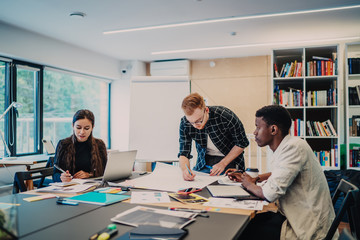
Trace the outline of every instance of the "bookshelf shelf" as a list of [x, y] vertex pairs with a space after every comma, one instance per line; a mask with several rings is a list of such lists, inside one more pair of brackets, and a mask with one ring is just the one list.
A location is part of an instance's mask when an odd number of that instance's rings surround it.
[[352, 43], [350, 44], [346, 44], [345, 53], [345, 75], [346, 101], [345, 105], [346, 121], [346, 168], [360, 170], [360, 103], [360, 43]]
[[293, 120], [293, 124], [291, 130], [292, 135], [301, 137], [307, 141], [314, 151], [318, 158], [321, 165], [327, 169], [340, 169], [340, 164], [339, 137], [338, 132], [340, 128], [339, 113], [339, 102], [341, 99], [338, 95], [338, 86], [339, 80], [337, 66], [337, 60], [338, 46], [322, 46], [317, 47], [286, 49], [274, 49], [272, 55], [272, 75], [273, 103], [281, 105], [287, 108], [291, 115]]

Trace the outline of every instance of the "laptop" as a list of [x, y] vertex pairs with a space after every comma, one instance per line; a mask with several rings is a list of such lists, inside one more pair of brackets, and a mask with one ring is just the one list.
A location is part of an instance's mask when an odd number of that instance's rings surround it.
[[51, 140], [42, 139], [43, 145], [48, 155], [56, 154], [55, 153], [55, 149], [53, 144]]
[[108, 153], [108, 158], [103, 177], [102, 178], [103, 182], [114, 181], [127, 178], [132, 175], [133, 168], [137, 152], [137, 150], [133, 150], [131, 151], [112, 151]]
[[209, 185], [207, 187], [210, 193], [213, 197], [217, 197], [234, 198], [238, 200], [260, 200], [262, 199], [248, 192], [240, 186], [219, 185]]

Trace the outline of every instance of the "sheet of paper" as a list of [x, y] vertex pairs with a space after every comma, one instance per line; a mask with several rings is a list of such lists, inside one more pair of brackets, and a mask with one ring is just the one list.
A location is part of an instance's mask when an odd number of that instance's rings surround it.
[[131, 203], [166, 203], [170, 202], [170, 199], [167, 192], [146, 192], [136, 191], [132, 191], [131, 194]]
[[41, 195], [32, 197], [24, 198], [23, 200], [30, 202], [32, 202], [46, 199], [58, 197], [56, 195], [52, 194], [43, 194], [45, 195]]
[[184, 181], [180, 167], [168, 164], [157, 162], [154, 170], [152, 173], [145, 176], [130, 180], [120, 183], [120, 185], [127, 186], [165, 191], [176, 192], [181, 189], [193, 187], [198, 188], [203, 188], [212, 183], [223, 177], [224, 176], [212, 176], [200, 172], [192, 171], [196, 174], [195, 181]]
[[230, 180], [228, 176], [223, 176], [222, 178], [218, 180], [218, 182], [219, 184], [230, 185], [242, 186], [242, 183]]
[[252, 210], [262, 210], [263, 208], [263, 201], [251, 200], [246, 200], [238, 201], [232, 198], [212, 198], [212, 197], [208, 199], [210, 200], [202, 205], [206, 206], [217, 207], [236, 208]]

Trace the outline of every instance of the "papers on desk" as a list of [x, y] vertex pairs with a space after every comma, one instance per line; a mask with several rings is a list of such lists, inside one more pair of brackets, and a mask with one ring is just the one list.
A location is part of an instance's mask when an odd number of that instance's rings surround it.
[[172, 228], [182, 228], [188, 224], [194, 221], [197, 213], [186, 212], [178, 211], [172, 211], [154, 208], [145, 207], [141, 206], [138, 206], [121, 213], [112, 218], [111, 217], [111, 221], [119, 223], [136, 227], [140, 225], [149, 225], [165, 227]]
[[228, 176], [223, 176], [222, 178], [218, 180], [218, 182], [219, 184], [228, 185], [242, 186], [242, 183], [231, 180], [230, 180]]
[[136, 191], [132, 191], [131, 194], [131, 203], [169, 203], [170, 201], [170, 199], [167, 192], [148, 192]]
[[157, 162], [154, 170], [152, 173], [145, 176], [130, 180], [120, 183], [120, 185], [125, 186], [140, 188], [144, 188], [164, 191], [175, 192], [181, 189], [190, 188], [192, 187], [197, 188], [203, 188], [223, 177], [221, 176], [212, 176], [199, 172], [194, 171], [196, 176], [194, 181], [184, 181], [181, 170], [178, 166], [175, 166], [163, 163]]
[[101, 183], [101, 180], [93, 179], [83, 179], [75, 178], [68, 182], [60, 182], [50, 183], [50, 185], [54, 186], [65, 187], [73, 185], [82, 184], [89, 184], [96, 185]]
[[213, 197], [209, 198], [209, 202], [202, 204], [205, 206], [218, 207], [235, 208], [253, 210], [262, 210], [264, 205], [264, 201], [252, 200], [245, 200], [239, 201], [232, 198], [214, 198]]
[[70, 194], [76, 193], [80, 193], [88, 191], [95, 189], [95, 185], [93, 184], [74, 184], [76, 185], [65, 186], [65, 187], [53, 185], [51, 185], [47, 187], [41, 188], [35, 190], [36, 192], [40, 192], [59, 193], [72, 193]]

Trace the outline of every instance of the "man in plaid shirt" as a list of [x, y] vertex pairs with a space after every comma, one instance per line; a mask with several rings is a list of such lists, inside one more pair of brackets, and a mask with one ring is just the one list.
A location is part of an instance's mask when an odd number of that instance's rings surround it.
[[182, 103], [182, 108], [185, 114], [180, 123], [180, 150], [178, 156], [184, 179], [189, 181], [194, 180], [195, 175], [190, 169], [191, 150], [192, 140], [195, 141], [198, 157], [194, 170], [212, 174], [213, 175], [219, 175], [229, 168], [237, 168], [244, 171], [244, 164], [243, 151], [249, 144], [243, 125], [237, 116], [230, 110], [222, 106], [206, 106], [203, 97], [196, 93], [192, 93], [185, 98]]

